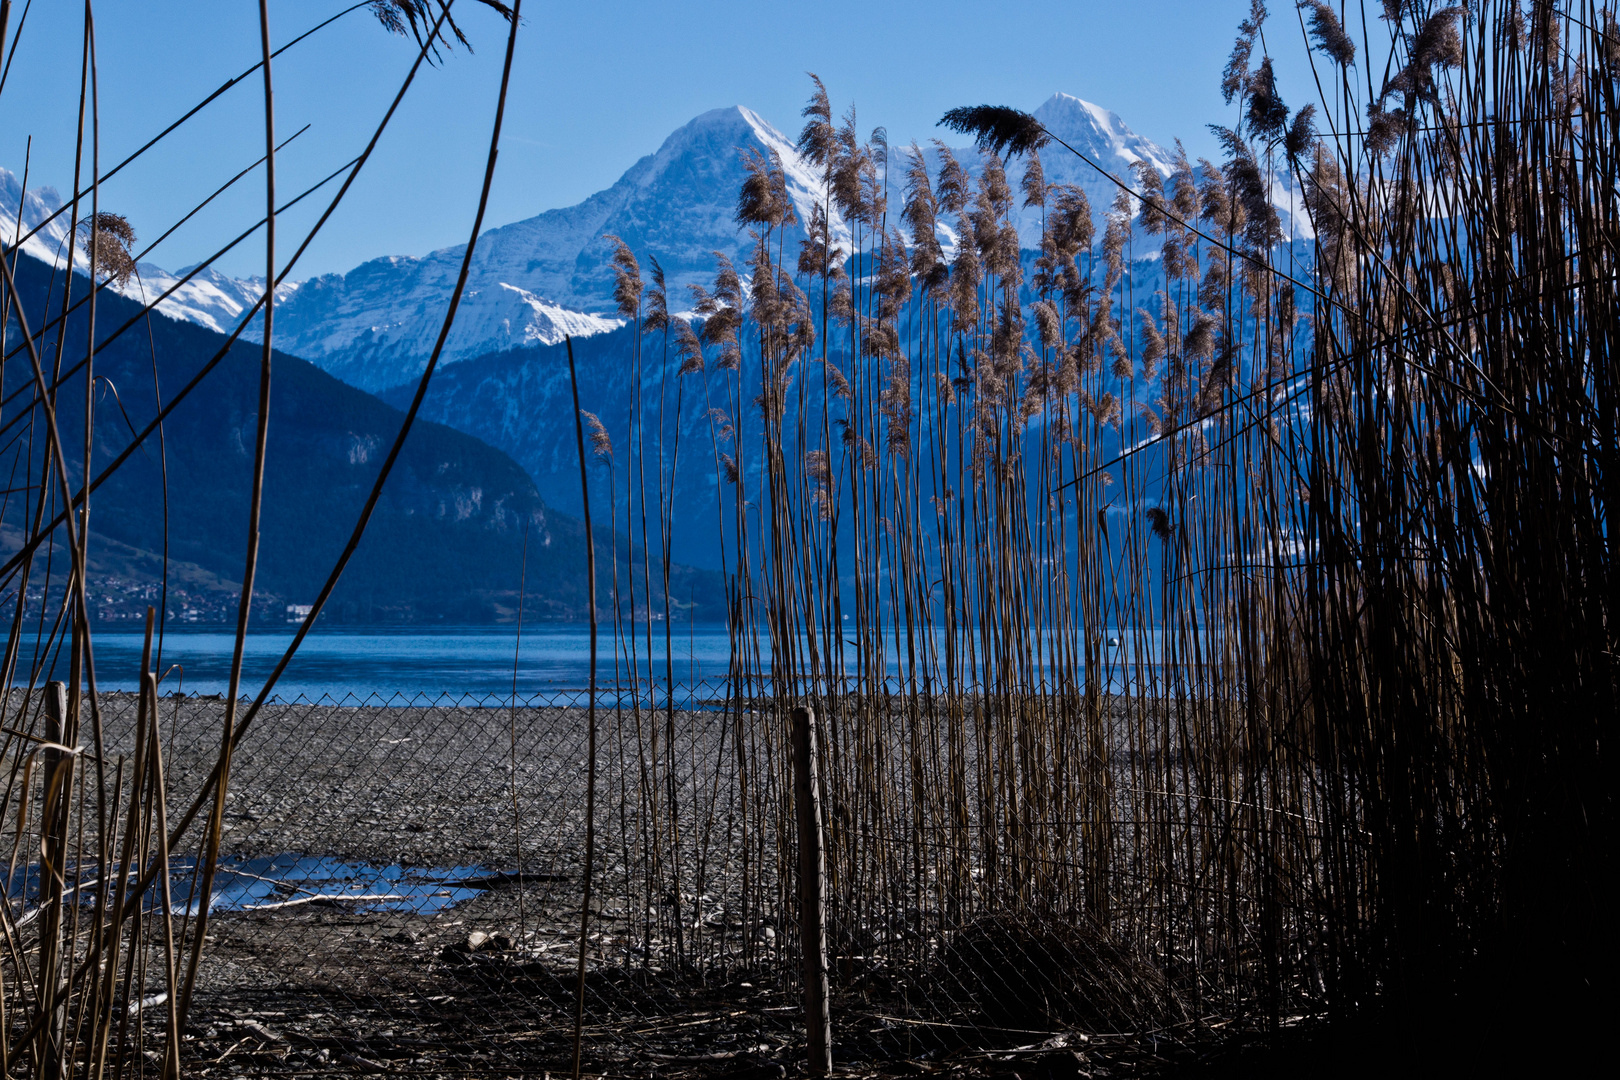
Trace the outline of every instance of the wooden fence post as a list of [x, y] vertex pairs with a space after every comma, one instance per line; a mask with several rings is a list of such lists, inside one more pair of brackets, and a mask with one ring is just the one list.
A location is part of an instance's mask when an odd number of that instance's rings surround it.
[[[47, 1018], [40, 1032], [41, 1075], [48, 1080], [64, 1076], [66, 1007], [61, 983], [64, 917], [64, 881], [67, 846], [67, 814], [74, 761], [72, 756], [54, 748], [42, 751], [42, 855], [39, 873], [39, 902], [41, 910], [40, 1010]], [[45, 738], [52, 743], [63, 744], [68, 708], [66, 683], [50, 680], [44, 688]]]
[[827, 1076], [832, 1072], [832, 1048], [828, 993], [825, 897], [825, 865], [819, 782], [817, 772], [817, 741], [814, 715], [809, 708], [794, 708], [792, 715], [798, 851], [800, 919], [805, 1021], [808, 1035], [808, 1060], [810, 1075]]

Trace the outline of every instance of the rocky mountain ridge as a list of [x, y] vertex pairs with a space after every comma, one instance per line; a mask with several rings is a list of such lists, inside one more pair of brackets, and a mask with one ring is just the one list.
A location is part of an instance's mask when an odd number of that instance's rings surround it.
[[[748, 108], [735, 106], [708, 111], [673, 132], [656, 151], [635, 162], [615, 184], [578, 204], [487, 230], [479, 239], [468, 289], [440, 364], [599, 334], [622, 325], [614, 309], [610, 234], [623, 238], [641, 260], [649, 282], [655, 261], [665, 276], [672, 310], [687, 306], [688, 286], [712, 284], [717, 251], [744, 269], [752, 237], [735, 223], [734, 211], [748, 152], [781, 161], [791, 199], [802, 222], [826, 196], [820, 172], [798, 154], [793, 140]], [[277, 346], [365, 390], [380, 391], [418, 376], [431, 352], [465, 251], [459, 244], [420, 256], [390, 256], [369, 261], [344, 274], [328, 274], [282, 288], [278, 296]], [[1054, 143], [1041, 154], [1046, 182], [1074, 184], [1086, 192], [1099, 226], [1124, 183], [1134, 186], [1133, 163], [1146, 160], [1164, 177], [1173, 170], [1174, 154], [1130, 129], [1115, 112], [1073, 96], [1056, 93], [1033, 112], [1050, 132], [1109, 173]], [[164, 301], [159, 310], [215, 330], [228, 331], [260, 294], [263, 284], [205, 270]], [[25, 224], [41, 221], [61, 200], [47, 187], [23, 196], [13, 175], [0, 169], [0, 230], [14, 236], [17, 205]], [[60, 218], [25, 246], [28, 253], [51, 263], [65, 251], [66, 221]], [[178, 278], [156, 266], [142, 264], [140, 277], [122, 289], [132, 299], [159, 294]], [[1294, 235], [1309, 235], [1286, 177], [1276, 180], [1273, 197]], [[1024, 208], [1017, 224], [1024, 247], [1038, 248], [1042, 225], [1040, 208]], [[892, 221], [898, 222], [903, 196], [897, 145], [888, 186]], [[848, 249], [851, 232], [833, 208], [831, 229], [834, 242]], [[954, 152], [974, 175], [983, 159], [969, 147]], [[940, 239], [949, 252], [956, 240], [949, 221], [940, 222]], [[1135, 256], [1152, 258], [1154, 240], [1140, 237]]]

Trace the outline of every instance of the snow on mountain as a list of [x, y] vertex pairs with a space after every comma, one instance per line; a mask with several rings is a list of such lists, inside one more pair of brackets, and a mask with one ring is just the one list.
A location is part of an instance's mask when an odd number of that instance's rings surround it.
[[[1071, 95], [1056, 93], [1032, 113], [1054, 137], [1083, 152], [1119, 178], [1134, 186], [1134, 176], [1130, 170], [1139, 161], [1148, 161], [1163, 176], [1168, 177], [1174, 169], [1174, 156], [1164, 148], [1128, 128], [1116, 113]], [[1086, 163], [1060, 147], [1052, 145], [1043, 152], [1043, 164], [1048, 182], [1075, 184], [1107, 193], [1104, 203], [1110, 201], [1118, 188]]]
[[[1116, 113], [1072, 95], [1056, 93], [1032, 113], [1052, 136], [1090, 158], [1114, 178], [1134, 189], [1139, 188], [1133, 165], [1146, 160], [1163, 177], [1168, 178], [1176, 167], [1174, 153], [1129, 129]], [[1044, 179], [1051, 184], [1071, 184], [1082, 188], [1090, 202], [1099, 237], [1105, 224], [1104, 218], [1121, 189], [1116, 182], [1055, 141], [1040, 151]], [[1291, 177], [1285, 173], [1273, 181], [1272, 198], [1282, 220], [1284, 234], [1306, 240], [1313, 236]], [[1024, 209], [1019, 225], [1023, 245], [1038, 248], [1041, 234], [1040, 210]], [[1159, 245], [1154, 238], [1138, 235], [1134, 247], [1139, 257], [1156, 251]], [[1022, 174], [1022, 164], [1016, 161], [1009, 167], [1014, 181]], [[974, 150], [959, 151], [965, 162], [977, 154]]]
[[[614, 185], [576, 205], [489, 230], [478, 239], [467, 300], [443, 357], [447, 363], [527, 344], [556, 344], [565, 332], [578, 336], [614, 327], [610, 233], [623, 238], [636, 254], [649, 283], [654, 259], [666, 275], [671, 308], [685, 308], [690, 284], [711, 285], [718, 251], [742, 268], [753, 241], [734, 221], [735, 199], [746, 174], [742, 155], [749, 150], [779, 158], [800, 220], [825, 198], [819, 171], [799, 156], [792, 140], [750, 109], [737, 106], [705, 112], [671, 134], [656, 152], [635, 162]], [[416, 376], [430, 350], [464, 250], [458, 245], [417, 258], [392, 256], [307, 282], [277, 313], [277, 339], [282, 347], [361, 387], [380, 390]], [[1167, 176], [1173, 159], [1164, 149], [1131, 131], [1114, 113], [1061, 93], [1042, 105], [1035, 114], [1056, 134], [1129, 183], [1131, 163], [1146, 159]], [[1058, 148], [1043, 154], [1048, 179], [1085, 188], [1100, 222], [1118, 189], [1084, 162]], [[1040, 212], [1027, 210], [1020, 231], [1029, 247], [1039, 246]], [[978, 172], [981, 155], [967, 148], [957, 153], [970, 172]], [[849, 230], [835, 213], [831, 231], [848, 248]], [[901, 185], [893, 183], [894, 215], [898, 215]]]
[[[1168, 176], [1174, 168], [1173, 156], [1153, 142], [1131, 131], [1114, 112], [1071, 95], [1056, 92], [1032, 114], [1049, 132], [1100, 159], [1105, 166], [1123, 162], [1127, 166], [1146, 159], [1163, 175]], [[1075, 159], [1068, 169], [1055, 165], [1052, 174], [1055, 179], [1067, 172], [1096, 174]]]
[[[1138, 187], [1132, 168], [1138, 161], [1148, 161], [1161, 176], [1168, 178], [1174, 169], [1174, 157], [1170, 152], [1128, 128], [1115, 113], [1071, 95], [1056, 93], [1033, 112], [1036, 119], [1056, 138], [1084, 154], [1132, 188]], [[1041, 151], [1043, 172], [1047, 183], [1076, 185], [1085, 192], [1093, 210], [1099, 237], [1105, 224], [1103, 219], [1121, 189], [1107, 176], [1059, 144], [1051, 143]], [[1039, 210], [1026, 210], [1020, 225], [1021, 238], [1028, 247], [1039, 247], [1041, 227]]]
[[[422, 258], [390, 257], [371, 261], [344, 275], [323, 275], [306, 282], [276, 311], [276, 347], [316, 363], [338, 377], [364, 389], [377, 390], [418, 376], [436, 342], [460, 266], [461, 251], [440, 252]], [[622, 320], [576, 311], [548, 301], [485, 267], [471, 277], [440, 361], [445, 364], [526, 345], [555, 344], [568, 335], [583, 337], [615, 328]], [[258, 319], [249, 337], [260, 332]]]
[[[473, 275], [495, 276], [563, 304], [585, 310], [612, 310], [613, 272], [609, 262], [612, 249], [604, 234], [619, 235], [636, 253], [650, 282], [649, 258], [657, 260], [667, 276], [672, 307], [685, 306], [688, 283], [712, 284], [716, 250], [741, 263], [751, 243], [733, 220], [737, 194], [745, 175], [743, 153], [748, 150], [781, 156], [790, 194], [802, 219], [823, 196], [819, 176], [797, 154], [791, 141], [748, 108], [732, 107], [705, 112], [668, 136], [658, 151], [635, 162], [613, 186], [573, 207], [553, 211], [488, 232], [480, 238]], [[460, 258], [460, 247], [430, 256]]]
[[[1071, 95], [1056, 93], [1032, 113], [1050, 134], [1086, 156], [1122, 182], [1134, 188], [1138, 185], [1132, 167], [1137, 161], [1148, 160], [1161, 175], [1168, 178], [1174, 167], [1172, 154], [1128, 128], [1115, 113]], [[1106, 225], [1105, 217], [1120, 189], [1110, 178], [1054, 141], [1040, 151], [1043, 176], [1047, 184], [1073, 185], [1083, 190], [1091, 206], [1098, 238]], [[1023, 207], [1020, 195], [1015, 213], [1022, 248], [1039, 250], [1043, 228], [1043, 210], [1038, 207]], [[975, 181], [981, 174], [984, 155], [974, 147], [952, 147], [953, 155]], [[939, 221], [939, 237], [948, 254], [952, 252], [957, 238], [953, 219]], [[1023, 158], [1013, 158], [1006, 163], [1009, 183], [1017, 186], [1028, 164]], [[1156, 240], [1138, 236], [1136, 249], [1139, 256], [1158, 251]], [[891, 195], [891, 216], [898, 216], [904, 203], [902, 194]], [[927, 154], [931, 172], [937, 173], [941, 156], [932, 149]]]
[[[263, 292], [263, 278], [232, 278], [209, 267], [199, 271], [159, 304], [159, 310], [173, 317], [195, 323], [226, 334], [234, 331], [244, 312], [256, 304]], [[195, 267], [185, 267], [174, 274], [151, 263], [139, 263], [139, 279], [120, 289], [124, 295], [145, 303], [171, 289]], [[276, 303], [282, 304], [301, 287], [299, 282], [285, 282], [276, 289]], [[242, 336], [246, 340], [261, 341], [255, 322]]]
[[[357, 385], [386, 386], [419, 373], [437, 335], [459, 264], [459, 248], [422, 259], [380, 259], [346, 275], [362, 284], [380, 285], [381, 303], [359, 304], [340, 287], [345, 277], [332, 274], [309, 283], [287, 282], [278, 287], [277, 345], [284, 351], [305, 356]], [[446, 362], [524, 345], [557, 343], [567, 334], [581, 337], [619, 326], [620, 320], [589, 315], [547, 301], [525, 289], [497, 279], [476, 283], [466, 292], [444, 358]], [[137, 274], [115, 291], [144, 304], [173, 290], [156, 307], [160, 313], [229, 334], [263, 293], [263, 278], [234, 278], [211, 268], [184, 267], [176, 273], [142, 260]], [[50, 219], [64, 204], [59, 192], [48, 186], [24, 192], [16, 175], [0, 167], [0, 238], [10, 241], [49, 221], [22, 244], [23, 251], [51, 265], [65, 265], [69, 252], [67, 238], [71, 230], [67, 214]], [[443, 274], [418, 275], [412, 290], [388, 295], [398, 281], [375, 282], [377, 268], [425, 263], [445, 255], [432, 268], [450, 263], [448, 281]], [[249, 341], [262, 340], [262, 317], [256, 317], [242, 336]], [[312, 295], [308, 301], [292, 307], [289, 299], [306, 290]], [[84, 272], [84, 256], [78, 255], [78, 270]], [[381, 369], [377, 378], [368, 378], [373, 367]]]
[[[736, 106], [705, 112], [668, 136], [658, 150], [634, 163], [612, 186], [576, 204], [488, 230], [479, 239], [466, 292], [440, 363], [450, 364], [485, 354], [598, 334], [622, 325], [614, 310], [610, 233], [623, 238], [637, 255], [650, 285], [654, 259], [666, 275], [671, 309], [690, 307], [689, 285], [712, 285], [717, 251], [745, 270], [752, 238], [734, 222], [735, 199], [746, 174], [742, 155], [748, 150], [780, 159], [801, 222], [825, 199], [819, 171], [798, 156], [792, 140], [750, 109]], [[276, 345], [363, 389], [378, 390], [415, 378], [424, 367], [438, 333], [465, 249], [459, 244], [418, 257], [392, 256], [372, 260], [344, 274], [328, 274], [278, 289]], [[1128, 128], [1116, 113], [1059, 92], [1033, 113], [1049, 131], [1125, 183], [1135, 187], [1131, 165], [1146, 160], [1164, 177], [1173, 170], [1173, 154]], [[163, 313], [228, 332], [261, 294], [263, 283], [204, 270], [159, 305]], [[1119, 188], [1107, 175], [1054, 143], [1040, 155], [1047, 182], [1075, 184], [1087, 193], [1100, 231]], [[0, 168], [0, 229], [14, 237], [19, 199], [26, 228], [39, 223], [62, 204], [50, 187], [22, 194], [14, 175]], [[1274, 197], [1287, 230], [1301, 240], [1311, 236], [1290, 177], [1274, 182]], [[180, 276], [143, 262], [140, 276], [120, 290], [135, 300], [157, 295], [175, 284]], [[62, 257], [68, 226], [64, 215], [28, 242], [25, 249], [50, 263]], [[1025, 247], [1039, 247], [1041, 210], [1024, 209], [1018, 227]], [[983, 159], [977, 150], [954, 151], [971, 174], [979, 173]], [[1152, 260], [1158, 246], [1152, 237], [1137, 237], [1135, 255]], [[903, 184], [891, 183], [891, 220], [899, 219]], [[833, 235], [847, 250], [850, 232], [834, 211]], [[951, 222], [941, 221], [941, 239], [952, 244]], [[1024, 166], [1014, 160], [1008, 166], [1015, 184]], [[245, 336], [257, 340], [257, 319]]]
[[[797, 155], [790, 140], [746, 107], [732, 107], [704, 113], [670, 135], [656, 153], [640, 159], [611, 187], [572, 207], [551, 211], [483, 233], [476, 248], [466, 300], [444, 354], [447, 363], [527, 344], [555, 344], [567, 333], [579, 337], [620, 326], [614, 311], [610, 234], [621, 236], [642, 261], [644, 278], [650, 282], [653, 259], [665, 272], [671, 307], [687, 307], [689, 284], [712, 284], [716, 250], [741, 263], [751, 241], [734, 223], [735, 198], [744, 176], [743, 151], [780, 155], [790, 195], [804, 218], [823, 193], [817, 176]], [[344, 275], [324, 275], [306, 284], [276, 316], [279, 345], [364, 388], [380, 389], [416, 376], [425, 362], [465, 250], [459, 245], [418, 258], [396, 257], [373, 260]]]
[[[59, 193], [51, 186], [35, 188], [24, 195], [19, 178], [7, 169], [0, 167], [0, 237], [9, 247], [15, 244], [20, 234], [18, 227], [19, 209], [22, 220], [22, 233], [33, 229], [61, 207], [62, 203]], [[65, 214], [43, 228], [40, 232], [23, 243], [23, 252], [50, 264], [54, 263], [67, 252], [64, 240], [69, 230]]]
[[[158, 305], [158, 312], [227, 334], [234, 329], [243, 313], [255, 303], [263, 292], [263, 279], [236, 279], [207, 268], [184, 283]], [[18, 176], [0, 167], [0, 237], [9, 245], [47, 220], [64, 205], [58, 190], [45, 186], [23, 193]], [[21, 244], [24, 252], [52, 266], [65, 266], [69, 255], [67, 238], [71, 230], [68, 214], [61, 214]], [[174, 287], [191, 267], [174, 273], [144, 260], [137, 265], [138, 274], [115, 291], [144, 305]], [[286, 300], [298, 287], [290, 282], [277, 289], [278, 300]], [[83, 252], [76, 255], [76, 269], [82, 274], [87, 268]]]

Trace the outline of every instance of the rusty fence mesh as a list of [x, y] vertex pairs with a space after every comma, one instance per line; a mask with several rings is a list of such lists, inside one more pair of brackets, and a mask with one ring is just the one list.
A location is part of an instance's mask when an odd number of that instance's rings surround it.
[[[272, 703], [240, 742], [231, 771], [204, 953], [181, 1058], [192, 1075], [319, 1072], [325, 1070], [453, 1075], [565, 1073], [571, 1067], [586, 849], [587, 695], [583, 690], [519, 697], [360, 696]], [[650, 694], [599, 689], [593, 890], [585, 939], [584, 1069], [592, 1074], [778, 1076], [803, 1060], [791, 762], [784, 707], [719, 681]], [[891, 739], [822, 742], [827, 844], [828, 943], [836, 1060], [912, 1062], [929, 1069], [982, 1060], [1038, 1062], [1069, 1076], [1111, 1036], [1136, 1046], [1173, 1042], [1189, 1013], [1159, 966], [1120, 938], [1086, 930], [1065, 895], [1085, 876], [1068, 868], [1019, 862], [1018, 820], [987, 820], [976, 796], [995, 781], [968, 748], [953, 774], [963, 790], [918, 781], [919, 752], [896, 719]], [[159, 888], [130, 921], [137, 963], [119, 990], [121, 1076], [158, 1075], [165, 1036], [163, 921]], [[201, 794], [218, 754], [225, 703], [217, 697], [168, 696], [158, 699], [165, 785], [171, 816]], [[27, 950], [39, 905], [37, 837], [2, 837], [13, 854], [8, 897], [10, 948]], [[170, 906], [177, 954], [197, 931], [197, 830], [171, 855]], [[99, 701], [107, 784], [120, 783], [133, 752], [136, 696], [105, 693]], [[64, 870], [69, 887], [98, 877], [90, 821]], [[30, 992], [8, 954], [0, 971], [7, 996]], [[11, 799], [35, 798], [14, 769]], [[96, 774], [80, 770], [80, 805]], [[1160, 1025], [1143, 1044], [1143, 1016]]]

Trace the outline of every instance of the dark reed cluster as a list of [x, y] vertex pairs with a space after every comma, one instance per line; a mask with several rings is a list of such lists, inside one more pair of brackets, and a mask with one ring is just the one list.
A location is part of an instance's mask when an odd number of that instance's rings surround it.
[[[826, 185], [819, 205], [795, 205], [782, 161], [750, 156], [736, 216], [756, 241], [746, 268], [720, 261], [713, 290], [694, 289], [691, 323], [618, 245], [620, 310], [656, 336], [636, 402], [623, 526], [644, 556], [691, 510], [671, 502], [682, 417], [696, 417], [713, 461], [733, 638], [735, 801], [725, 823], [743, 837], [744, 902], [789, 911], [791, 795], [788, 707], [809, 703], [820, 719], [835, 977], [874, 956], [949, 959], [978, 982], [961, 942], [995, 942], [996, 965], [1073, 967], [1053, 955], [1109, 957], [1108, 987], [1133, 971], [1138, 1024], [1241, 1013], [1278, 1023], [1288, 1014], [1582, 1002], [1613, 949], [1600, 892], [1612, 859], [1612, 785], [1601, 755], [1616, 707], [1609, 482], [1615, 475], [1617, 32], [1612, 4], [1486, 1], [1459, 6], [1387, 0], [1381, 16], [1347, 30], [1338, 4], [1305, 2], [1278, 20], [1254, 2], [1223, 77], [1238, 121], [1216, 129], [1225, 160], [1138, 165], [1106, 208], [1044, 178], [1042, 160], [1073, 153], [1025, 113], [989, 105], [952, 110], [943, 122], [978, 139], [977, 158], [865, 136], [816, 79], [798, 148]], [[657, 594], [646, 562], [640, 583], [614, 582], [616, 653], [646, 692], [616, 750], [639, 760], [640, 788], [621, 795], [646, 813], [643, 901], [678, 937], [694, 882], [669, 732], [660, 744], [647, 598]], [[1309, 51], [1320, 100], [1290, 109], [1273, 73], [1266, 36]], [[1021, 250], [1017, 216], [1033, 209], [1042, 222], [1038, 251]]]
[[[981, 151], [891, 146], [815, 86], [798, 148], [825, 185], [819, 204], [796, 204], [783, 161], [751, 157], [736, 216], [756, 239], [748, 266], [718, 265], [713, 287], [679, 299], [621, 243], [614, 256], [621, 312], [640, 326], [622, 467], [600, 419], [584, 415], [578, 444], [610, 469], [610, 581], [611, 697], [603, 699], [603, 850], [617, 860], [599, 886], [623, 916], [622, 949], [671, 975], [781, 961], [791, 943], [793, 817], [789, 709], [808, 704], [819, 722], [833, 974], [841, 993], [972, 1004], [983, 1022], [1164, 1029], [1209, 1018], [1465, 1006], [1575, 1007], [1602, 981], [1614, 942], [1601, 897], [1613, 862], [1611, 778], [1602, 763], [1615, 697], [1610, 491], [1615, 469], [1616, 97], [1620, 35], [1611, 3], [1385, 0], [1380, 18], [1347, 22], [1340, 4], [1307, 2], [1290, 11], [1317, 77], [1319, 100], [1295, 110], [1282, 99], [1268, 51], [1291, 36], [1255, 2], [1223, 78], [1237, 121], [1217, 131], [1225, 157], [1118, 175], [1108, 207], [1046, 179], [1041, 160], [1074, 152], [1017, 110], [976, 105], [946, 115]], [[17, 288], [19, 235], [0, 238], [0, 351], [24, 385], [1, 388], [0, 431], [19, 466], [0, 506], [0, 597], [14, 605], [2, 665], [9, 885], [0, 925], [0, 1073], [178, 1072], [180, 1039], [203, 957], [233, 758], [315, 615], [250, 705], [238, 697], [268, 420], [272, 292], [241, 319], [265, 318], [253, 498], [232, 681], [207, 779], [171, 799], [160, 705], [161, 625], [144, 667], [131, 756], [112, 754], [104, 737], [88, 602], [91, 494], [135, 453], [162, 453], [162, 422], [225, 357], [223, 349], [110, 461], [96, 461], [97, 350], [143, 324], [97, 325], [96, 296], [136, 275], [135, 229], [101, 204], [97, 138], [93, 7], [86, 4], [81, 152], [58, 277], [43, 309]], [[734, 647], [719, 723], [696, 729], [672, 662], [671, 537], [692, 512], [717, 515]], [[416, 42], [418, 61], [314, 229], [341, 203], [421, 66], [459, 37], [447, 4], [355, 3]], [[264, 83], [265, 147], [266, 178], [266, 234], [266, 282], [285, 280], [315, 232], [278, 257], [269, 17], [261, 3], [263, 59], [163, 131], [137, 157], [243, 80]], [[472, 242], [432, 359], [315, 614], [354, 553], [427, 389], [466, 282]], [[674, 485], [685, 440], [716, 476], [713, 505], [692, 506]], [[28, 8], [0, 0], [0, 52], [15, 45]], [[175, 858], [196, 873], [179, 910], [168, 891]], [[481, 227], [502, 117], [498, 107], [473, 240]], [[1039, 216], [1038, 250], [1025, 250], [1017, 220]]]
[[1603, 761], [1616, 709], [1612, 490], [1615, 460], [1619, 151], [1616, 124], [1616, 20], [1612, 2], [1385, 6], [1397, 45], [1387, 72], [1352, 73], [1322, 12], [1313, 11], [1335, 134], [1298, 157], [1319, 239], [1312, 358], [1299, 392], [1316, 419], [1286, 445], [1302, 486], [1296, 533], [1306, 544], [1290, 601], [1300, 744], [1310, 741], [1326, 836], [1318, 914], [1339, 997], [1361, 1002], [1381, 993], [1406, 1010], [1461, 995], [1473, 1005], [1494, 997], [1514, 1008], [1590, 1009], [1615, 939], [1601, 895], [1613, 861], [1613, 784]]

